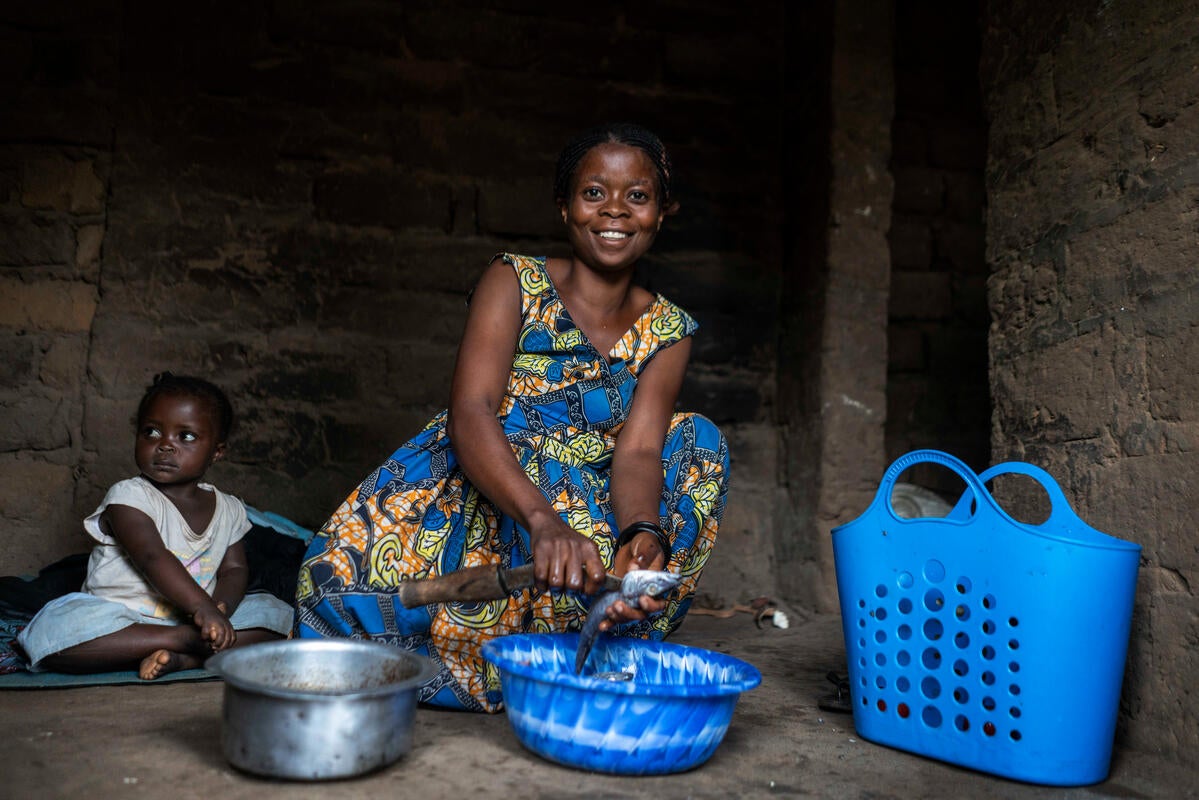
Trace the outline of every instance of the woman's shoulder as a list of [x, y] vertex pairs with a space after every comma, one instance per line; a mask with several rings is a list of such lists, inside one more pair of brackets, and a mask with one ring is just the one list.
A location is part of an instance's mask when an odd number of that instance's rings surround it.
[[526, 295], [538, 295], [553, 289], [553, 283], [547, 267], [547, 258], [543, 256], [531, 256], [505, 252], [499, 252], [493, 258], [491, 264], [494, 269], [499, 264], [504, 264], [513, 270], [520, 285], [522, 293]]
[[655, 336], [663, 342], [674, 341], [692, 335], [699, 329], [699, 323], [691, 314], [681, 307], [661, 294], [656, 294], [648, 314], [649, 324]]

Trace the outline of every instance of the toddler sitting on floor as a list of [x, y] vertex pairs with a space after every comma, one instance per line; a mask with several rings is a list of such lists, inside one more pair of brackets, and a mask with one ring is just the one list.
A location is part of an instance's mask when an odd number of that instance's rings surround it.
[[30, 622], [16, 639], [30, 660], [30, 670], [84, 673], [137, 669], [141, 678], [151, 680], [176, 670], [200, 667], [208, 655], [228, 648], [284, 637], [292, 627], [292, 607], [270, 594], [245, 594], [248, 575], [243, 537], [251, 527], [243, 502], [202, 481], [207, 469], [225, 454], [233, 416], [231, 402], [217, 386], [198, 378], [165, 374], [157, 376], [138, 406], [134, 457], [141, 474], [113, 485], [96, 511], [84, 520], [85, 531], [96, 540], [82, 589], [49, 602]]

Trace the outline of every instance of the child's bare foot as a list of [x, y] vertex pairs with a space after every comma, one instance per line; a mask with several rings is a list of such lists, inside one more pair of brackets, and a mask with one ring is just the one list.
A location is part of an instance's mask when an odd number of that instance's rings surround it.
[[164, 649], [160, 649], [153, 652], [142, 661], [139, 668], [139, 677], [144, 680], [152, 680], [175, 671], [200, 667], [202, 662], [194, 656]]

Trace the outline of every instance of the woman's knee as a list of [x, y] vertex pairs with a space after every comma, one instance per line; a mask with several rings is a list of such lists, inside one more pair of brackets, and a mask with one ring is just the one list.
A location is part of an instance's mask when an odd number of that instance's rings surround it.
[[727, 440], [720, 428], [711, 419], [697, 412], [684, 412], [675, 414], [672, 419], [663, 453], [664, 460], [669, 461], [673, 456], [681, 451], [691, 453], [692, 460], [708, 461], [717, 464], [723, 472], [727, 473], [729, 462], [729, 452]]

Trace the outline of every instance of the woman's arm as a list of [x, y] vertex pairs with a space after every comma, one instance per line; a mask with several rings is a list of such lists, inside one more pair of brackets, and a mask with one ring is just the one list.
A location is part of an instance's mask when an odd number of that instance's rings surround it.
[[535, 577], [539, 586], [596, 592], [603, 581], [605, 570], [597, 547], [586, 537], [570, 529], [520, 467], [496, 416], [506, 390], [520, 327], [520, 288], [513, 268], [498, 258], [490, 265], [475, 288], [453, 376], [448, 429], [454, 452], [466, 475], [485, 497], [530, 532]]
[[[637, 521], [660, 523], [659, 510], [663, 485], [662, 452], [670, 422], [690, 357], [691, 339], [687, 337], [657, 353], [639, 376], [629, 417], [619, 433], [613, 458], [610, 492], [616, 521], [621, 531]], [[638, 534], [617, 552], [613, 573], [620, 576], [633, 569], [665, 569], [668, 559], [652, 533], [644, 532]], [[640, 608], [633, 608], [620, 601], [611, 605], [600, 629], [605, 630], [621, 622], [642, 619], [665, 608], [666, 600], [644, 597], [639, 600]]]
[[181, 612], [195, 621], [207, 641], [217, 650], [226, 647], [234, 641], [233, 629], [226, 616], [219, 611], [213, 598], [201, 587], [173, 553], [167, 549], [158, 530], [149, 516], [139, 509], [119, 504], [108, 505], [101, 516], [100, 525], [115, 539], [149, 583]]
[[[621, 530], [636, 522], [645, 521], [658, 524], [661, 495], [663, 485], [662, 454], [666, 436], [690, 357], [691, 339], [687, 337], [657, 353], [639, 375], [629, 416], [618, 436], [614, 452], [610, 490], [616, 520]], [[653, 535], [641, 534], [653, 541]]]

